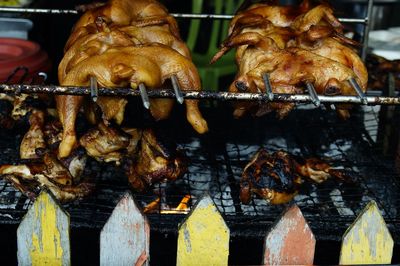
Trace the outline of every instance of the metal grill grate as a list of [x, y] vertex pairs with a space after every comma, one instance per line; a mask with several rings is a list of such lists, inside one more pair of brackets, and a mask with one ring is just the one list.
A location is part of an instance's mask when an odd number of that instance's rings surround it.
[[[396, 241], [400, 241], [400, 175], [396, 172], [394, 156], [388, 157], [381, 156], [380, 143], [384, 133], [379, 132], [379, 119], [376, 107], [357, 107], [349, 121], [341, 121], [332, 110], [309, 109], [301, 105], [284, 120], [279, 121], [272, 114], [263, 118], [235, 120], [231, 117], [228, 106], [205, 110], [212, 131], [204, 136], [195, 135], [183, 119], [182, 108], [176, 111], [169, 121], [157, 124], [157, 128], [168, 138], [174, 139], [190, 159], [189, 171], [181, 180], [157, 186], [154, 190], [145, 194], [135, 194], [137, 201], [144, 206], [156, 198], [154, 192], [163, 195], [160, 209], [168, 205], [174, 208], [187, 193], [192, 196], [191, 206], [195, 200], [206, 192], [210, 194], [229, 225], [233, 236], [262, 237], [266, 230], [286, 206], [273, 206], [260, 199], [253, 199], [249, 205], [241, 204], [238, 197], [239, 183], [242, 170], [253, 154], [262, 146], [271, 151], [281, 149], [306, 157], [329, 157], [332, 164], [353, 171], [357, 177], [355, 183], [341, 183], [331, 180], [319, 185], [311, 183], [306, 183], [294, 201], [301, 209], [319, 239], [339, 240], [347, 227], [366, 204], [372, 199], [377, 201]], [[72, 225], [76, 227], [101, 227], [109, 216], [120, 196], [129, 189], [127, 180], [119, 169], [109, 165], [99, 165], [92, 160], [86, 174], [97, 174], [97, 190], [93, 195], [81, 201], [65, 205], [65, 209], [70, 213]], [[0, 223], [18, 223], [31, 203], [10, 185], [0, 180]], [[153, 229], [164, 232], [175, 233], [178, 225], [185, 215], [181, 214], [165, 215], [167, 214], [148, 214]], [[16, 148], [22, 135], [11, 134], [3, 131], [0, 135], [0, 147], [3, 152], [0, 156], [0, 165], [17, 159]]]

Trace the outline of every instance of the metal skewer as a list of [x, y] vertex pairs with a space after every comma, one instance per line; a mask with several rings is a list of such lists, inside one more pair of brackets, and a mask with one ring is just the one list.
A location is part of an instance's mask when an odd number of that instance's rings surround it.
[[91, 98], [93, 102], [96, 102], [98, 98], [98, 90], [97, 81], [96, 77], [92, 76], [90, 78], [90, 86], [91, 94]]
[[181, 105], [184, 101], [184, 99], [182, 95], [181, 89], [180, 89], [178, 81], [176, 76], [174, 74], [172, 77], [171, 75], [171, 80], [172, 84], [176, 97], [177, 100]]
[[[5, 7], [0, 7], [0, 12], [28, 13], [52, 14], [71, 14], [75, 15], [83, 13], [74, 9], [51, 9], [29, 8]], [[196, 14], [188, 13], [190, 14], [180, 13], [171, 13], [172, 16], [178, 18], [201, 19], [226, 19], [224, 20], [232, 19], [235, 15], [212, 14]], [[364, 18], [338, 18], [339, 22], [352, 23], [362, 23], [366, 24], [368, 20]]]
[[365, 105], [368, 104], [368, 101], [364, 93], [360, 87], [359, 85], [354, 78], [350, 78], [349, 81], [350, 84], [356, 92], [358, 96], [361, 100], [361, 103]]
[[[40, 93], [76, 95], [91, 95], [90, 87], [68, 86], [46, 85], [14, 84], [0, 84], [0, 92], [7, 93], [15, 93], [19, 91], [21, 93]], [[182, 92], [184, 99], [208, 99], [226, 101], [234, 101], [238, 100], [251, 101], [269, 101], [267, 93], [251, 93], [200, 91], [190, 90]], [[367, 102], [371, 105], [400, 105], [400, 93], [396, 91], [396, 96], [390, 97], [382, 96], [382, 92], [378, 91], [368, 91]], [[136, 97], [141, 95], [140, 90], [134, 90], [130, 87], [118, 88], [108, 88], [98, 87], [99, 96], [112, 96], [123, 97], [132, 96]], [[360, 104], [360, 97], [351, 95], [337, 95], [333, 96], [317, 95], [322, 103], [349, 103]], [[289, 102], [308, 103], [312, 100], [309, 94], [281, 94], [274, 93], [274, 101], [281, 102]], [[176, 98], [175, 93], [170, 89], [153, 89], [146, 92], [149, 98]]]
[[268, 100], [273, 102], [274, 96], [272, 89], [271, 83], [269, 78], [269, 74], [268, 73], [264, 73], [263, 75], [263, 79], [265, 86]]
[[146, 88], [144, 84], [142, 83], [140, 83], [139, 86], [139, 90], [143, 104], [143, 106], [147, 109], [151, 108], [150, 107], [150, 103]]
[[305, 84], [311, 99], [312, 103], [317, 107], [319, 107], [321, 103], [321, 102], [316, 92], [314, 87], [311, 83], [307, 82]]

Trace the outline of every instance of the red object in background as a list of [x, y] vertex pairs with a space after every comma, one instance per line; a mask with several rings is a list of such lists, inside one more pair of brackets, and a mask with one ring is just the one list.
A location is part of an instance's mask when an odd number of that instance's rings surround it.
[[[39, 72], [47, 72], [50, 70], [51, 64], [47, 54], [45, 51], [41, 50], [40, 45], [34, 42], [26, 40], [13, 38], [0, 38], [0, 83], [19, 83], [23, 75], [27, 74], [23, 81], [29, 81]], [[11, 80], [7, 80], [17, 68], [21, 69], [15, 73]]]

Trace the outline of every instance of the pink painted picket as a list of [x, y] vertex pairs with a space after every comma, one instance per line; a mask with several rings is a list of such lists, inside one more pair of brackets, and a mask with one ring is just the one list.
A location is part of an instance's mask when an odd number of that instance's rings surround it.
[[285, 211], [285, 212], [277, 221], [268, 232], [264, 242], [264, 250], [263, 265], [308, 265], [313, 264], [316, 240], [301, 211], [295, 204]]

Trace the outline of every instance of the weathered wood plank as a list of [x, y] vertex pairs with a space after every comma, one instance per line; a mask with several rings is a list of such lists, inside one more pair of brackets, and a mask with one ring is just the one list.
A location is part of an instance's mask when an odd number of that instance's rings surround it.
[[339, 264], [390, 264], [392, 257], [394, 243], [390, 233], [375, 201], [371, 201], [359, 215], [355, 221], [346, 231], [343, 237]]
[[149, 247], [150, 233], [149, 224], [146, 218], [137, 206], [131, 194], [127, 192], [121, 199], [113, 211], [110, 217], [101, 232], [100, 239], [100, 265], [148, 265], [149, 259]]
[[299, 208], [295, 205], [293, 205], [285, 212], [271, 228], [265, 238], [264, 243], [263, 264], [266, 265], [309, 265], [313, 264], [316, 240], [311, 230], [303, 216]]
[[177, 265], [227, 265], [229, 253], [229, 229], [226, 224], [211, 198], [207, 195], [198, 201], [193, 211], [189, 214], [184, 223], [180, 225], [178, 235]]
[[17, 255], [19, 265], [70, 265], [70, 249], [69, 228], [70, 222], [68, 214], [64, 212], [52, 196], [46, 191], [42, 191], [41, 193], [27, 213], [20, 224], [17, 230], [17, 244], [18, 248]]

